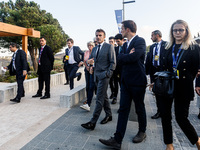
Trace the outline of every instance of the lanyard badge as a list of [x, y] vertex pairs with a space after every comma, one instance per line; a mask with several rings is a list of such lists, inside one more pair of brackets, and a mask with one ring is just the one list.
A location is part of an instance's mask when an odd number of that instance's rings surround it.
[[176, 57], [174, 52], [175, 46], [175, 45], [174, 43], [172, 50], [173, 66], [173, 68], [175, 75], [176, 73], [176, 78], [179, 79], [179, 70], [177, 70], [177, 65], [178, 59], [182, 49], [182, 44], [178, 51], [176, 55]]

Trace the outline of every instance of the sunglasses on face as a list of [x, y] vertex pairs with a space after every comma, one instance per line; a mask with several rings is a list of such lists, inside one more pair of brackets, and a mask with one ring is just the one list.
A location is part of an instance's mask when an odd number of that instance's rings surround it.
[[173, 29], [174, 34], [175, 33], [180, 32], [178, 33], [182, 33], [186, 30], [184, 29]]

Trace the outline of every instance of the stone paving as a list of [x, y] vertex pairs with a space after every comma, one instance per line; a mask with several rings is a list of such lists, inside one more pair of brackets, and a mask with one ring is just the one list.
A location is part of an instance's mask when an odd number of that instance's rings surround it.
[[[94, 109], [95, 101], [95, 97], [92, 103], [91, 109], [90, 113], [80, 108], [81, 103], [77, 105], [72, 108], [53, 123], [23, 147], [22, 146], [21, 150], [108, 150], [109, 148], [103, 145], [99, 142], [99, 138], [103, 138], [107, 139], [111, 137], [115, 131], [117, 119], [117, 112], [119, 105], [119, 96], [118, 98], [118, 103], [114, 105], [111, 105], [113, 114], [113, 121], [110, 122], [104, 125], [100, 125], [100, 121], [104, 118], [105, 114], [103, 111], [100, 117], [98, 122], [97, 122], [95, 130], [91, 131], [84, 129], [80, 125], [89, 121], [92, 115]], [[122, 150], [164, 150], [165, 146], [163, 143], [162, 132], [162, 128], [161, 124], [160, 119], [154, 120], [150, 118], [156, 111], [155, 99], [149, 90], [147, 90], [145, 98], [145, 102], [146, 108], [148, 125], [147, 126], [147, 138], [142, 143], [136, 144], [132, 143], [131, 141], [133, 137], [138, 131], [138, 126], [137, 122], [129, 121], [128, 124], [126, 133], [123, 142], [122, 146]], [[173, 115], [173, 120], [174, 142], [175, 150], [196, 150], [196, 147], [190, 144], [188, 140], [178, 126]], [[196, 101], [192, 101], [191, 105], [189, 118], [199, 133], [200, 131], [199, 120], [197, 119], [198, 109], [196, 106]]]

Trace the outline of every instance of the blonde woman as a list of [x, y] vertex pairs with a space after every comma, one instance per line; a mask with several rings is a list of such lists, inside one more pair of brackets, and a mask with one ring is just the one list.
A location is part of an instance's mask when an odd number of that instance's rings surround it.
[[188, 25], [185, 21], [181, 20], [176, 20], [172, 25], [170, 31], [170, 40], [166, 47], [166, 55], [163, 57], [164, 61], [164, 66], [163, 64], [164, 69], [168, 71], [175, 72], [177, 78], [175, 81], [175, 85], [174, 98], [170, 98], [156, 95], [160, 102], [161, 118], [163, 130], [164, 143], [166, 144], [166, 150], [174, 150], [173, 143], [173, 137], [171, 121], [172, 120], [171, 111], [172, 103], [174, 102], [176, 120], [180, 127], [187, 137], [192, 144], [196, 144], [198, 150], [200, 150], [200, 140], [194, 128], [188, 119], [189, 108], [190, 106], [190, 101], [194, 99], [194, 90], [193, 81], [198, 71], [199, 63], [199, 47], [191, 41], [191, 33], [189, 29]]

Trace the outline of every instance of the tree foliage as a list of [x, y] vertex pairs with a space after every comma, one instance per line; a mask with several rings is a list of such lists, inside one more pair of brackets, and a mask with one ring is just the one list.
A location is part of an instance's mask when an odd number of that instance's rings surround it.
[[[27, 28], [33, 28], [41, 32], [41, 36], [43, 36], [47, 39], [47, 43], [52, 49], [54, 53], [59, 52], [66, 44], [66, 40], [68, 36], [63, 30], [57, 19], [53, 18], [52, 14], [48, 13], [44, 10], [41, 10], [39, 5], [33, 1], [29, 2], [28, 2], [24, 0], [16, 0], [15, 4], [12, 0], [7, 1], [9, 2], [0, 2], [0, 21], [2, 22], [11, 24]], [[29, 38], [28, 39], [28, 50], [30, 53], [33, 64], [34, 69], [36, 70], [37, 68], [37, 64], [36, 60], [37, 50], [40, 46], [39, 41], [39, 39]], [[7, 42], [8, 43], [12, 41], [21, 44], [21, 37], [3, 37], [5, 38], [1, 38], [1, 45], [5, 47]]]

